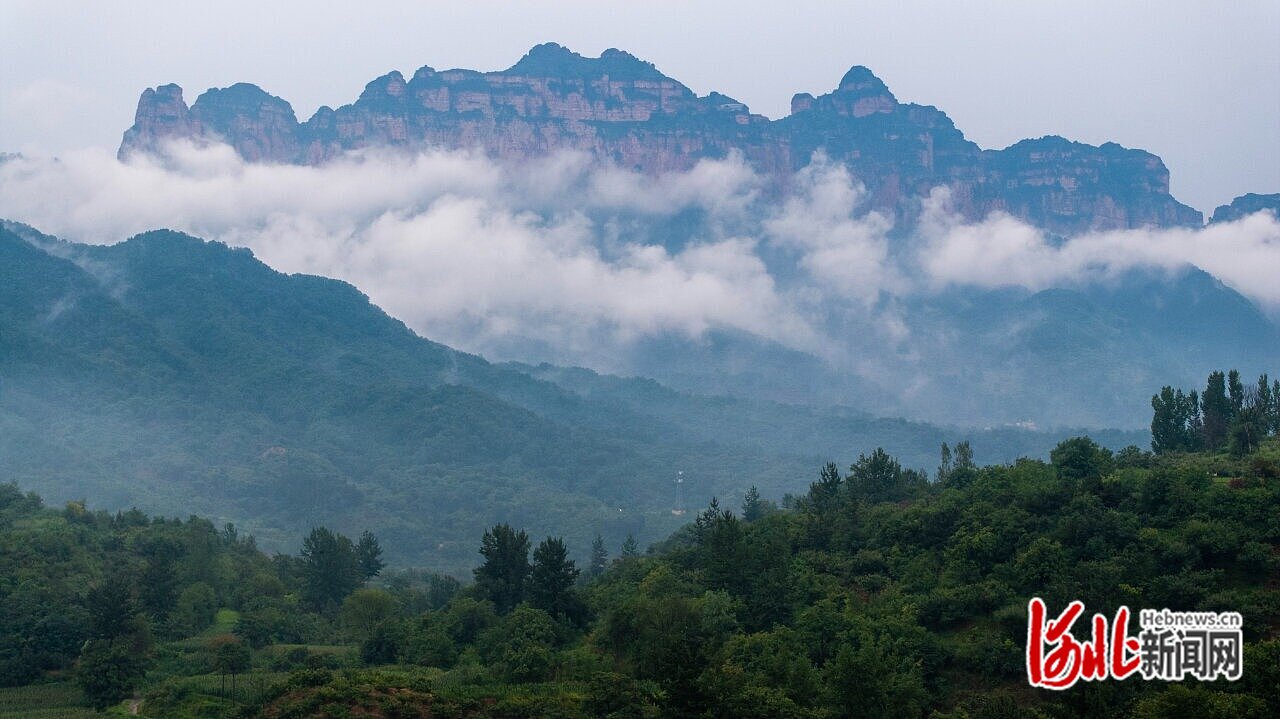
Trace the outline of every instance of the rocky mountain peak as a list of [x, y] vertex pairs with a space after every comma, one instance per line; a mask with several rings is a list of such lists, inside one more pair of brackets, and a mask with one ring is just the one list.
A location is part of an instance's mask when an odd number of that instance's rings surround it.
[[1227, 222], [1237, 220], [1258, 212], [1269, 211], [1280, 219], [1280, 193], [1266, 194], [1249, 193], [1244, 195], [1234, 198], [1230, 204], [1217, 207], [1213, 213], [1211, 222]]
[[624, 51], [614, 48], [607, 49], [597, 58], [586, 57], [554, 42], [549, 42], [535, 46], [503, 74], [539, 77], [557, 77], [581, 79], [592, 79], [606, 77], [616, 80], [644, 80], [661, 81], [670, 79], [657, 70], [653, 64], [642, 60]]
[[[388, 98], [401, 98], [406, 92], [407, 84], [402, 74], [397, 70], [393, 70], [367, 84], [358, 101], [371, 101]], [[426, 77], [430, 76], [422, 71], [426, 70], [434, 74], [430, 69], [423, 67], [414, 76], [416, 80], [420, 74]]]
[[843, 76], [838, 86], [838, 90], [842, 92], [856, 92], [862, 94], [891, 94], [886, 84], [868, 68], [861, 65], [855, 65]]
[[197, 137], [202, 133], [198, 122], [194, 122], [179, 85], [171, 83], [145, 89], [139, 98], [134, 124], [125, 134], [118, 156], [122, 159], [136, 152], [147, 153], [158, 153], [165, 142], [174, 139]]
[[296, 123], [296, 117], [290, 103], [279, 97], [268, 93], [256, 85], [248, 83], [237, 83], [225, 88], [212, 88], [201, 94], [192, 107], [192, 111], [201, 115], [218, 116], [229, 116], [269, 112], [276, 113]]
[[790, 115], [775, 121], [751, 113], [744, 103], [715, 91], [701, 97], [648, 62], [613, 47], [591, 58], [553, 42], [534, 46], [509, 69], [495, 72], [420, 67], [408, 82], [397, 70], [371, 81], [353, 104], [322, 109], [301, 125], [287, 102], [247, 83], [204, 93], [189, 110], [176, 84], [144, 91], [134, 125], [125, 134], [119, 155], [162, 151], [164, 142], [175, 137], [226, 142], [248, 161], [319, 164], [354, 149], [376, 146], [481, 150], [500, 160], [520, 161], [564, 150], [583, 152], [619, 166], [652, 174], [689, 169], [700, 160], [738, 152], [780, 192], [785, 192], [791, 175], [819, 152], [845, 165], [868, 190], [869, 206], [909, 222], [922, 197], [941, 184], [951, 188], [956, 211], [974, 219], [1002, 210], [1063, 236], [1098, 229], [1201, 224], [1201, 214], [1170, 197], [1168, 171], [1157, 156], [1110, 143], [1097, 147], [1054, 137], [1023, 141], [1003, 150], [983, 150], [966, 138], [945, 113], [931, 106], [899, 103], [886, 84], [865, 66], [852, 66], [834, 90], [818, 97], [804, 92], [793, 96]]

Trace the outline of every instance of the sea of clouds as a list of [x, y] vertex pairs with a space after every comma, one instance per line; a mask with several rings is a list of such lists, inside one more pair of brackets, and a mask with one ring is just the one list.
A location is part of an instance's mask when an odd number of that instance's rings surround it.
[[765, 192], [764, 181], [739, 157], [703, 161], [690, 170], [652, 177], [594, 163], [585, 156], [570, 153], [510, 166], [467, 152], [360, 152], [318, 167], [246, 163], [230, 147], [175, 144], [162, 159], [138, 157], [124, 163], [103, 150], [85, 150], [57, 158], [11, 157], [0, 163], [0, 215], [72, 241], [112, 244], [139, 232], [164, 227], [250, 249], [276, 270], [324, 275], [349, 281], [423, 335], [470, 351], [503, 355], [517, 338], [555, 350], [554, 361], [590, 360], [603, 342], [621, 347], [640, 338], [673, 333], [696, 338], [711, 329], [740, 331], [822, 357], [844, 350], [848, 340], [833, 341], [833, 329], [855, 321], [878, 343], [907, 343], [911, 330], [896, 301], [961, 287], [1042, 289], [1107, 281], [1135, 268], [1177, 272], [1191, 265], [1204, 269], [1272, 313], [1280, 309], [1280, 221], [1268, 213], [1203, 228], [1110, 231], [1057, 240], [1010, 216], [997, 214], [973, 223], [951, 212], [946, 189], [937, 189], [925, 200], [921, 217], [907, 238], [882, 214], [867, 211], [862, 185], [842, 166], [818, 156], [795, 177], [794, 191], [781, 201]]

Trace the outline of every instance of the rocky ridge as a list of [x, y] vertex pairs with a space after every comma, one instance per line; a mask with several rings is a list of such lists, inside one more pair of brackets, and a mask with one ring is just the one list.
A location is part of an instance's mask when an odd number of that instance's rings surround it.
[[124, 135], [119, 156], [160, 151], [167, 140], [226, 141], [247, 161], [317, 165], [351, 150], [372, 147], [479, 149], [501, 160], [522, 160], [571, 149], [648, 174], [684, 170], [701, 160], [739, 152], [759, 171], [774, 179], [771, 186], [784, 193], [791, 175], [820, 151], [845, 164], [869, 191], [869, 207], [909, 220], [930, 190], [942, 184], [950, 188], [957, 211], [974, 219], [1001, 210], [1062, 235], [1107, 229], [1200, 225], [1202, 215], [1169, 195], [1169, 172], [1157, 155], [1108, 143], [1096, 147], [1053, 136], [1024, 140], [1002, 150], [985, 150], [965, 138], [946, 114], [935, 107], [901, 102], [871, 70], [855, 65], [827, 95], [796, 94], [788, 116], [775, 121], [751, 112], [745, 104], [715, 92], [701, 97], [651, 64], [615, 48], [589, 59], [552, 42], [534, 47], [510, 69], [494, 72], [423, 67], [407, 79], [397, 70], [371, 81], [354, 103], [337, 108], [323, 107], [300, 123], [288, 102], [248, 83], [204, 92], [188, 107], [177, 84], [148, 89], [141, 96], [134, 125]]

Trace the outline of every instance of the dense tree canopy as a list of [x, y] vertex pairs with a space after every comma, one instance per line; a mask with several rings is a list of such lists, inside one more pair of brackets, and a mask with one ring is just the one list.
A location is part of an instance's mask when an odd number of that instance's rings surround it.
[[[642, 552], [633, 537], [611, 554], [601, 538], [583, 578], [562, 539], [549, 536], [532, 549], [527, 532], [502, 523], [482, 532], [474, 583], [381, 567], [377, 540], [368, 534], [355, 542], [323, 526], [304, 537], [299, 556], [264, 556], [251, 537], [196, 517], [183, 521], [90, 511], [78, 502], [56, 511], [12, 486], [0, 486], [0, 677], [7, 686], [72, 677], [84, 702], [103, 708], [138, 694], [143, 717], [427, 715], [481, 717], [931, 717], [1039, 717], [1276, 716], [1280, 711], [1280, 593], [1280, 444], [1271, 414], [1250, 421], [1266, 431], [1240, 439], [1237, 430], [1252, 407], [1274, 406], [1275, 385], [1247, 385], [1223, 372], [1204, 395], [1161, 391], [1155, 409], [1176, 409], [1171, 425], [1187, 431], [1209, 409], [1231, 413], [1218, 450], [1176, 444], [1111, 452], [1086, 436], [1066, 439], [1041, 460], [977, 467], [967, 442], [941, 450], [936, 472], [908, 469], [881, 448], [862, 453], [849, 465], [821, 465], [808, 491], [775, 503], [749, 492], [740, 515], [714, 500], [671, 538]], [[1029, 597], [1041, 597], [1056, 612], [1073, 599], [1108, 617], [1119, 607], [1237, 611], [1244, 616], [1245, 670], [1239, 683], [1096, 682], [1053, 693], [1027, 690], [1023, 650]]]
[[1266, 437], [1280, 433], [1280, 380], [1270, 380], [1269, 374], [1262, 374], [1255, 385], [1245, 386], [1236, 370], [1225, 373], [1216, 370], [1210, 374], [1203, 395], [1193, 391], [1187, 392], [1167, 386], [1152, 398], [1152, 450], [1158, 454], [1180, 451], [1187, 452], [1202, 450], [1216, 451], [1226, 448], [1238, 457], [1252, 453]]

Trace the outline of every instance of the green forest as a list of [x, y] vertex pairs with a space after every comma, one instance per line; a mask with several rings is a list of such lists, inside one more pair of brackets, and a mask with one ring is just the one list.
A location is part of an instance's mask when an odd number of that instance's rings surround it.
[[[816, 468], [808, 492], [768, 500], [753, 489], [732, 509], [714, 500], [668, 539], [642, 550], [633, 537], [615, 547], [599, 537], [588, 555], [574, 559], [559, 536], [538, 537], [504, 523], [477, 531], [472, 581], [386, 565], [378, 537], [314, 527], [293, 554], [267, 555], [232, 525], [91, 510], [78, 501], [53, 509], [11, 484], [0, 489], [0, 679], [0, 716], [78, 717], [104, 712], [157, 718], [210, 717], [798, 717], [1270, 717], [1280, 715], [1280, 397], [1266, 377], [1247, 387], [1236, 373], [1213, 373], [1203, 393], [1166, 388], [1154, 397], [1152, 452], [1131, 446], [1114, 453], [1084, 435], [1060, 442], [1047, 457], [977, 467], [969, 444], [942, 446], [936, 470], [911, 470], [880, 448]], [[1028, 598], [1042, 596], [1054, 612], [1074, 599], [1107, 616], [1120, 606], [1241, 612], [1244, 619], [1244, 671], [1238, 682], [1104, 681], [1053, 693], [1027, 686], [1024, 659]]]
[[[274, 271], [247, 251], [169, 231], [152, 231], [108, 247], [68, 243], [10, 223], [0, 223], [0, 481], [13, 481], [57, 504], [80, 499], [95, 507], [134, 508], [169, 517], [197, 513], [220, 525], [233, 521], [269, 551], [294, 551], [301, 535], [321, 524], [354, 536], [367, 528], [382, 538], [389, 561], [466, 576], [473, 564], [476, 529], [503, 521], [564, 538], [576, 554], [585, 554], [597, 532], [616, 548], [630, 534], [646, 544], [662, 539], [686, 521], [673, 513], [677, 471], [687, 477], [684, 509], [693, 510], [714, 496], [737, 503], [753, 483], [771, 497], [796, 490], [806, 469], [850, 447], [884, 447], [912, 467], [928, 466], [939, 443], [972, 440], [978, 456], [992, 462], [1046, 453], [1063, 434], [1014, 428], [979, 430], [948, 428], [839, 408], [817, 408], [677, 392], [649, 380], [608, 377], [587, 370], [494, 363], [420, 337], [346, 282]], [[1140, 439], [1140, 432], [1110, 430], [1093, 438], [1115, 450]]]

